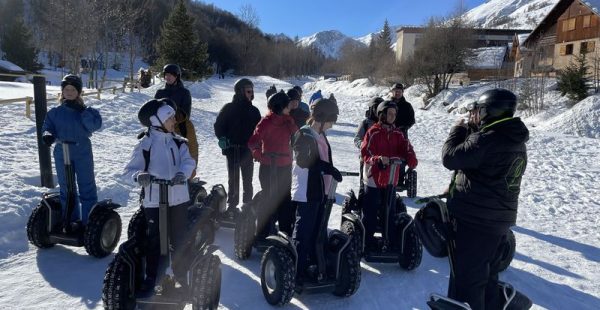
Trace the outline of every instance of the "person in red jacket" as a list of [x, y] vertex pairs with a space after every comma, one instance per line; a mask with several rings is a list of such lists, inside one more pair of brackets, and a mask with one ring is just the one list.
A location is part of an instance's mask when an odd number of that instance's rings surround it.
[[[380, 103], [377, 109], [377, 114], [379, 121], [370, 128], [365, 135], [361, 145], [361, 155], [364, 162], [363, 181], [365, 185], [365, 194], [362, 207], [363, 213], [362, 221], [365, 228], [365, 245], [368, 247], [375, 245], [374, 233], [377, 222], [377, 211], [381, 206], [386, 187], [389, 181], [391, 170], [390, 160], [396, 159], [405, 160], [410, 168], [416, 168], [418, 162], [412, 146], [401, 130], [395, 127], [394, 123], [397, 111], [397, 107], [395, 103], [391, 101], [385, 101]], [[400, 172], [399, 169], [394, 177], [394, 184], [397, 184]]]
[[269, 112], [257, 125], [248, 142], [248, 146], [252, 153], [253, 158], [260, 163], [259, 174], [259, 179], [266, 203], [261, 205], [262, 221], [259, 217], [259, 222], [265, 225], [258, 236], [266, 237], [272, 225], [267, 225], [268, 221], [273, 224], [275, 219], [279, 222], [279, 229], [291, 236], [295, 219], [295, 210], [291, 203], [291, 176], [292, 154], [290, 143], [291, 136], [299, 129], [290, 115], [290, 98], [282, 91], [270, 96], [267, 103]]

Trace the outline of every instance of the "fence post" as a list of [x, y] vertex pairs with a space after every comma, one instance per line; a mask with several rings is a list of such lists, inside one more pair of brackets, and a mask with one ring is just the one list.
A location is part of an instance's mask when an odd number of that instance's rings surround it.
[[37, 135], [38, 152], [40, 165], [40, 169], [41, 185], [48, 188], [54, 188], [54, 183], [52, 173], [52, 165], [51, 161], [50, 148], [43, 143], [42, 136], [42, 126], [47, 113], [46, 90], [46, 81], [44, 76], [34, 76], [33, 79], [34, 92], [35, 110], [36, 129]]
[[97, 99], [100, 100], [101, 99], [100, 95], [101, 97], [101, 89], [97, 89]]
[[30, 97], [26, 97], [25, 104], [26, 102], [26, 109], [25, 113], [27, 118], [30, 118], [31, 116], [31, 106], [33, 99]]

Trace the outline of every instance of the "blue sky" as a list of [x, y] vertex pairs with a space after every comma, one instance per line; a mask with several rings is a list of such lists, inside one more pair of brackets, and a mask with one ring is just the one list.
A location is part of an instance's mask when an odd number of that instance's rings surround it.
[[[351, 37], [359, 37], [381, 29], [386, 18], [391, 25], [421, 25], [427, 22], [430, 16], [445, 16], [454, 11], [461, 0], [303, 0], [292, 1], [286, 0], [205, 0], [204, 3], [211, 3], [220, 8], [237, 15], [243, 5], [250, 4], [256, 11], [260, 19], [258, 27], [264, 32], [273, 34], [283, 33], [293, 38], [295, 36], [304, 37], [320, 31], [329, 30], [338, 30]], [[474, 8], [486, 0], [463, 0], [464, 6], [468, 9]]]

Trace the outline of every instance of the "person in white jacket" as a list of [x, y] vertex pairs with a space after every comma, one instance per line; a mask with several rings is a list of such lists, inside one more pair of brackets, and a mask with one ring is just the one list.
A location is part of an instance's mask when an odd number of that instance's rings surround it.
[[187, 224], [187, 209], [190, 198], [188, 190], [187, 181], [196, 167], [196, 162], [191, 156], [186, 143], [186, 139], [174, 133], [175, 122], [175, 109], [169, 104], [169, 99], [153, 99], [144, 105], [158, 105], [156, 113], [149, 117], [150, 126], [133, 151], [131, 158], [124, 170], [124, 176], [143, 187], [143, 196], [142, 205], [147, 223], [148, 240], [146, 250], [146, 277], [137, 294], [144, 295], [152, 294], [155, 285], [162, 283], [157, 277], [165, 274], [167, 263], [160, 259], [159, 204], [159, 185], [151, 182], [155, 179], [172, 180], [176, 185], [169, 186], [168, 194], [170, 242], [175, 250], [172, 264], [175, 276], [179, 279], [185, 275], [185, 270], [177, 270], [177, 261], [181, 254], [177, 252], [178, 247], [183, 242]]

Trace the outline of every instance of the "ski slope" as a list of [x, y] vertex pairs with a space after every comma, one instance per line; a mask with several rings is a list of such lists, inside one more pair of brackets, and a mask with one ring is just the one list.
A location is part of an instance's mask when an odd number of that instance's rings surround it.
[[[529, 163], [523, 179], [518, 224], [514, 229], [517, 240], [517, 252], [511, 267], [499, 276], [533, 299], [535, 309], [600, 309], [600, 205], [597, 200], [600, 195], [600, 145], [598, 141], [599, 97], [591, 97], [584, 108], [568, 110], [564, 107], [565, 100], [553, 91], [548, 91], [550, 108], [542, 114], [525, 119], [532, 133], [528, 146]], [[90, 258], [83, 249], [58, 245], [50, 249], [39, 250], [28, 243], [25, 228], [30, 212], [39, 201], [44, 188], [39, 187], [39, 171], [34, 120], [25, 118], [23, 104], [0, 105], [0, 309], [102, 309], [101, 292], [104, 272], [113, 255], [102, 259]], [[362, 283], [357, 293], [349, 298], [339, 298], [332, 295], [297, 295], [285, 309], [428, 309], [425, 302], [431, 292], [445, 294], [449, 272], [447, 259], [433, 258], [424, 251], [422, 265], [414, 271], [404, 271], [394, 264], [362, 263]], [[141, 104], [152, 97], [159, 84], [139, 92], [103, 95], [101, 100], [85, 97], [86, 103], [100, 110], [104, 120], [103, 128], [92, 136], [99, 198], [111, 198], [124, 206], [119, 210], [125, 231], [130, 217], [137, 208], [138, 189], [121, 178], [120, 174], [136, 142], [136, 135], [141, 130], [136, 113]], [[451, 174], [441, 164], [441, 146], [457, 116], [444, 111], [441, 100], [460, 107], [491, 86], [482, 85], [447, 91], [438, 96], [439, 103], [426, 112], [417, 108], [422, 105], [419, 86], [409, 88], [405, 94], [415, 107], [417, 123], [409, 133], [419, 160], [418, 196], [438, 194], [447, 186]], [[356, 126], [362, 118], [368, 101], [373, 96], [387, 96], [387, 87], [370, 85], [367, 80], [332, 82], [334, 81], [290, 81], [304, 86], [305, 100], [319, 88], [324, 94], [335, 93], [341, 112], [338, 122], [329, 132], [335, 165], [341, 170], [358, 171], [358, 152], [352, 142]], [[198, 175], [210, 185], [227, 182], [225, 162], [213, 133], [213, 123], [220, 108], [232, 99], [235, 77], [212, 79], [188, 85], [193, 98], [192, 119], [196, 127], [200, 148]], [[264, 299], [260, 286], [260, 257], [255, 251], [248, 261], [237, 261], [233, 253], [233, 231], [221, 228], [215, 243], [220, 246], [223, 276], [220, 301], [222, 309], [264, 309], [270, 307]], [[266, 110], [265, 90], [272, 84], [287, 89], [293, 84], [269, 77], [250, 77], [255, 83], [255, 104], [264, 116]], [[341, 203], [347, 191], [358, 186], [356, 177], [346, 177], [338, 188], [338, 200], [329, 223], [330, 228], [339, 228]], [[31, 84], [0, 82], [0, 98], [5, 99], [32, 95]], [[576, 119], [585, 125], [587, 131], [569, 130]], [[413, 216], [418, 207], [412, 199], [405, 199]], [[255, 193], [260, 189], [256, 163], [254, 182]]]

